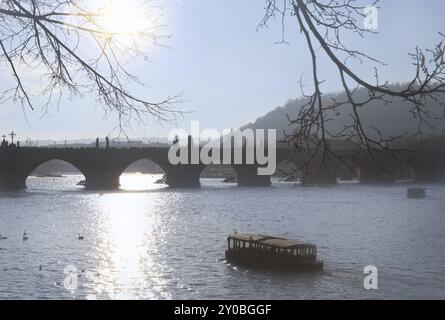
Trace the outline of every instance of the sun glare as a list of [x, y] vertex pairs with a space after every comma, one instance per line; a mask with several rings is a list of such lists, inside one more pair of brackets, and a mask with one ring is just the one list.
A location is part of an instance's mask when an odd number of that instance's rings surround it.
[[110, 1], [100, 10], [101, 12], [100, 25], [106, 32], [115, 35], [137, 35], [141, 33], [146, 32], [150, 22], [146, 8], [137, 5], [137, 3], [132, 1]]

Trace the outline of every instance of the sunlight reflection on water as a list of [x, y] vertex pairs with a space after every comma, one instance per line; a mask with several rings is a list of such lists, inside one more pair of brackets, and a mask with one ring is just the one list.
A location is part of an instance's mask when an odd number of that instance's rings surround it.
[[[122, 198], [104, 195], [100, 200], [102, 211], [100, 224], [104, 225], [98, 236], [98, 250], [106, 253], [106, 257], [99, 269], [99, 274], [106, 274], [110, 270], [108, 286], [102, 288], [98, 287], [97, 295], [121, 299], [138, 298], [156, 298], [156, 295], [144, 290], [147, 280], [147, 270], [149, 279], [162, 279], [162, 272], [156, 264], [153, 257], [156, 253], [157, 245], [163, 241], [162, 229], [153, 236], [156, 225], [156, 215], [147, 207], [142, 194], [126, 195]], [[152, 289], [157, 288], [156, 284], [146, 284]], [[134, 292], [139, 292], [142, 296], [134, 296]]]
[[135, 173], [137, 174], [125, 174], [121, 176], [120, 181], [122, 190], [133, 191], [154, 190], [164, 188], [168, 187], [163, 184], [156, 184], [156, 180], [157, 181], [162, 178], [162, 175], [157, 174], [153, 175], [145, 174], [141, 174]]

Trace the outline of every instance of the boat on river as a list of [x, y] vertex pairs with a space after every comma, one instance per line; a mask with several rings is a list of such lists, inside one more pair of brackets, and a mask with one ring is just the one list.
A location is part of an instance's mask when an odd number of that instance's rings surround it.
[[236, 233], [228, 236], [227, 241], [226, 260], [231, 263], [242, 265], [248, 267], [270, 270], [285, 271], [318, 271], [323, 270], [323, 262], [317, 260], [317, 249], [316, 245], [312, 243], [259, 234], [240, 234]]

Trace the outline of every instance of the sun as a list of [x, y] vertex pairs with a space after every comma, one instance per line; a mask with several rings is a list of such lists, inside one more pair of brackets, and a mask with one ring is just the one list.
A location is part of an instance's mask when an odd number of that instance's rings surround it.
[[150, 24], [147, 9], [142, 6], [138, 6], [138, 3], [134, 1], [108, 1], [100, 11], [99, 24], [103, 30], [111, 35], [125, 35], [134, 36], [146, 32]]

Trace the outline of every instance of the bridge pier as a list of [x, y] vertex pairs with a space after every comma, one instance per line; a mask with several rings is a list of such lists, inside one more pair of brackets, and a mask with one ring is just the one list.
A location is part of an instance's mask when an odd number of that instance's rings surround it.
[[445, 182], [445, 168], [443, 167], [424, 167], [420, 166], [418, 167], [414, 167], [414, 177], [416, 182], [426, 183], [429, 182]]
[[85, 188], [93, 190], [112, 190], [120, 188], [120, 178], [121, 172], [116, 172], [110, 171], [101, 170], [95, 171], [85, 173]]
[[310, 164], [308, 168], [302, 173], [301, 181], [304, 186], [309, 185], [333, 185], [337, 184], [336, 174], [335, 170], [331, 169], [325, 165], [322, 165]]
[[248, 186], [252, 187], [256, 186], [261, 187], [266, 186], [270, 186], [271, 184], [270, 176], [258, 175], [257, 171], [258, 167], [254, 165], [234, 165], [235, 170], [237, 173], [237, 181], [239, 186]]
[[371, 160], [365, 163], [360, 163], [358, 166], [359, 169], [358, 176], [361, 184], [384, 184], [395, 183], [395, 175], [391, 173], [391, 169], [385, 166], [386, 171]]
[[445, 151], [441, 152], [439, 149], [436, 151], [429, 151], [423, 150], [419, 152], [413, 154], [409, 154], [407, 161], [412, 168], [415, 181], [420, 183], [435, 182], [445, 182]]
[[26, 189], [26, 182], [27, 176], [25, 175], [17, 174], [16, 172], [0, 171], [0, 190], [3, 191], [19, 191], [25, 189]]
[[336, 173], [341, 164], [339, 161], [331, 156], [327, 155], [322, 152], [319, 152], [311, 158], [303, 159], [302, 164], [306, 163], [302, 170], [301, 181], [303, 186], [312, 185], [333, 185], [337, 184]]
[[196, 188], [200, 187], [200, 177], [201, 173], [205, 166], [203, 165], [169, 165], [168, 167], [166, 166], [163, 167], [166, 175], [167, 185], [172, 188]]

